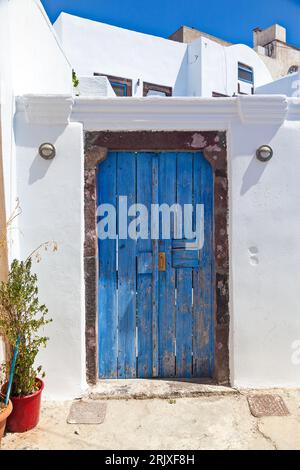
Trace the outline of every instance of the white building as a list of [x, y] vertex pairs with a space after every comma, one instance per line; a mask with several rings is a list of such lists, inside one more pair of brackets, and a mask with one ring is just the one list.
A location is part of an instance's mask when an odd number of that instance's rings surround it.
[[299, 97], [300, 91], [300, 71], [293, 73], [291, 73], [279, 79], [273, 81], [265, 85], [256, 88], [255, 93], [258, 94], [283, 94], [289, 97], [295, 97], [295, 98]]
[[146, 94], [163, 93], [175, 96], [201, 96], [205, 97], [220, 96], [231, 96], [241, 93], [250, 94], [256, 88], [272, 81], [272, 77], [266, 66], [255, 51], [246, 45], [236, 45], [226, 46], [203, 36], [189, 44], [185, 44], [104, 24], [67, 14], [61, 13], [54, 26], [68, 59], [79, 77], [91, 77], [97, 74], [109, 76], [118, 94], [129, 96], [146, 96]]
[[[26, 258], [31, 251], [47, 240], [55, 240], [59, 246], [58, 253], [45, 254], [41, 263], [35, 266], [39, 279], [41, 301], [46, 303], [54, 321], [49, 328], [50, 343], [40, 358], [46, 369], [46, 394], [48, 398], [72, 398], [80, 396], [87, 387], [87, 380], [94, 383], [98, 376], [98, 363], [105, 366], [105, 361], [98, 349], [97, 329], [102, 330], [106, 309], [98, 316], [98, 264], [96, 229], [96, 190], [113, 187], [111, 179], [98, 186], [95, 177], [101, 178], [104, 163], [97, 167], [97, 162], [107, 157], [107, 162], [112, 161], [114, 152], [119, 151], [122, 164], [125, 152], [134, 151], [145, 162], [149, 152], [184, 152], [204, 153], [214, 175], [214, 189], [211, 182], [209, 194], [215, 193], [211, 235], [215, 240], [211, 259], [217, 276], [211, 278], [210, 288], [215, 299], [211, 328], [217, 342], [209, 344], [215, 357], [211, 376], [219, 383], [229, 383], [235, 387], [300, 387], [300, 351], [299, 288], [300, 243], [299, 205], [300, 99], [277, 94], [211, 99], [212, 92], [230, 95], [238, 92], [238, 62], [253, 68], [254, 86], [263, 86], [271, 80], [268, 71], [253, 51], [245, 46], [220, 47], [207, 39], [197, 40], [189, 46], [80, 19], [63, 14], [55, 25], [60, 43], [39, 1], [29, 0], [2, 0], [0, 4], [0, 50], [2, 159], [6, 215], [10, 214], [18, 197], [23, 211], [10, 235], [9, 258]], [[133, 97], [91, 96], [94, 89], [77, 97], [72, 94], [71, 68], [80, 76], [89, 77], [96, 73], [132, 80]], [[172, 88], [174, 97], [143, 98], [143, 82]], [[48, 162], [39, 156], [39, 146], [48, 141], [56, 147], [56, 157]], [[274, 157], [264, 164], [256, 158], [256, 150], [263, 145], [270, 145]], [[129, 182], [128, 165], [123, 165], [120, 182]], [[101, 93], [113, 94], [105, 78]], [[107, 355], [111, 358], [116, 347], [113, 343]], [[216, 60], [209, 59], [209, 49], [214, 51]], [[225, 74], [215, 71], [216, 61]], [[113, 250], [106, 253], [109, 259], [115, 255]], [[113, 328], [104, 324], [109, 335]], [[150, 182], [142, 187], [146, 194]]]

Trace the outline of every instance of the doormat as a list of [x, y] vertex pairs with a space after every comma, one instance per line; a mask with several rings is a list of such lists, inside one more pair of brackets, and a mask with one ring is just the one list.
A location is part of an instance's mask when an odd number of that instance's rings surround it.
[[67, 423], [72, 424], [101, 424], [104, 422], [106, 415], [107, 403], [103, 402], [97, 402], [95, 401], [91, 402], [81, 401], [77, 401], [71, 405], [70, 411], [67, 419]]
[[278, 395], [254, 395], [248, 397], [248, 402], [251, 414], [255, 417], [259, 418], [263, 417], [276, 416], [286, 416], [290, 414], [282, 398]]

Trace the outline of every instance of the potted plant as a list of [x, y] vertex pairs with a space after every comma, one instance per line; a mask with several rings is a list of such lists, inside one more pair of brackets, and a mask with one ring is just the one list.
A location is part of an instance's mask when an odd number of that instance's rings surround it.
[[[11, 399], [14, 411], [7, 417], [7, 429], [12, 432], [24, 432], [33, 428], [38, 424], [40, 412], [41, 395], [44, 387], [42, 370], [41, 366], [35, 367], [35, 359], [41, 347], [45, 347], [48, 340], [46, 336], [39, 336], [38, 331], [53, 320], [46, 318], [48, 311], [45, 305], [40, 305], [38, 297], [37, 276], [31, 272], [32, 258], [30, 257], [25, 261], [13, 260], [7, 281], [0, 283], [0, 333], [5, 336], [11, 346], [15, 345], [18, 338], [20, 338], [18, 354], [16, 361], [11, 391]], [[5, 365], [7, 373], [11, 367], [11, 361]], [[7, 382], [2, 388], [2, 394], [6, 394]]]
[[0, 446], [1, 444], [1, 440], [4, 434], [7, 419], [10, 415], [12, 411], [13, 407], [10, 399], [8, 405], [5, 404], [5, 397], [1, 395], [0, 396]]

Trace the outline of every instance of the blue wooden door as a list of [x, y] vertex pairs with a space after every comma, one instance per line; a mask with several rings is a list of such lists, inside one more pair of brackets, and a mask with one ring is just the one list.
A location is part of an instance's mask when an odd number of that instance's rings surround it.
[[[111, 152], [108, 157], [98, 168], [98, 205], [109, 204], [116, 209], [107, 219], [108, 212], [100, 211], [99, 222], [106, 220], [115, 236], [99, 238], [99, 378], [147, 378], [154, 377], [203, 378], [212, 377], [214, 372], [214, 346], [213, 221], [213, 170], [201, 153], [182, 152], [140, 153]], [[185, 228], [195, 231], [197, 213], [203, 215], [202, 243], [186, 237]], [[181, 208], [182, 236], [178, 230], [178, 208], [169, 212], [171, 222], [169, 232], [164, 230], [162, 207]], [[148, 214], [148, 224], [138, 225], [137, 216]], [[186, 213], [184, 208], [189, 205], [193, 210]], [[136, 236], [129, 236], [133, 229]]]

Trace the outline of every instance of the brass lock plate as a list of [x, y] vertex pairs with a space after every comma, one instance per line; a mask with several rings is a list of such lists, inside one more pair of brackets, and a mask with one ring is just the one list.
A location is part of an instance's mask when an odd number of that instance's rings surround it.
[[158, 254], [158, 268], [159, 272], [166, 272], [166, 253], [162, 252]]

